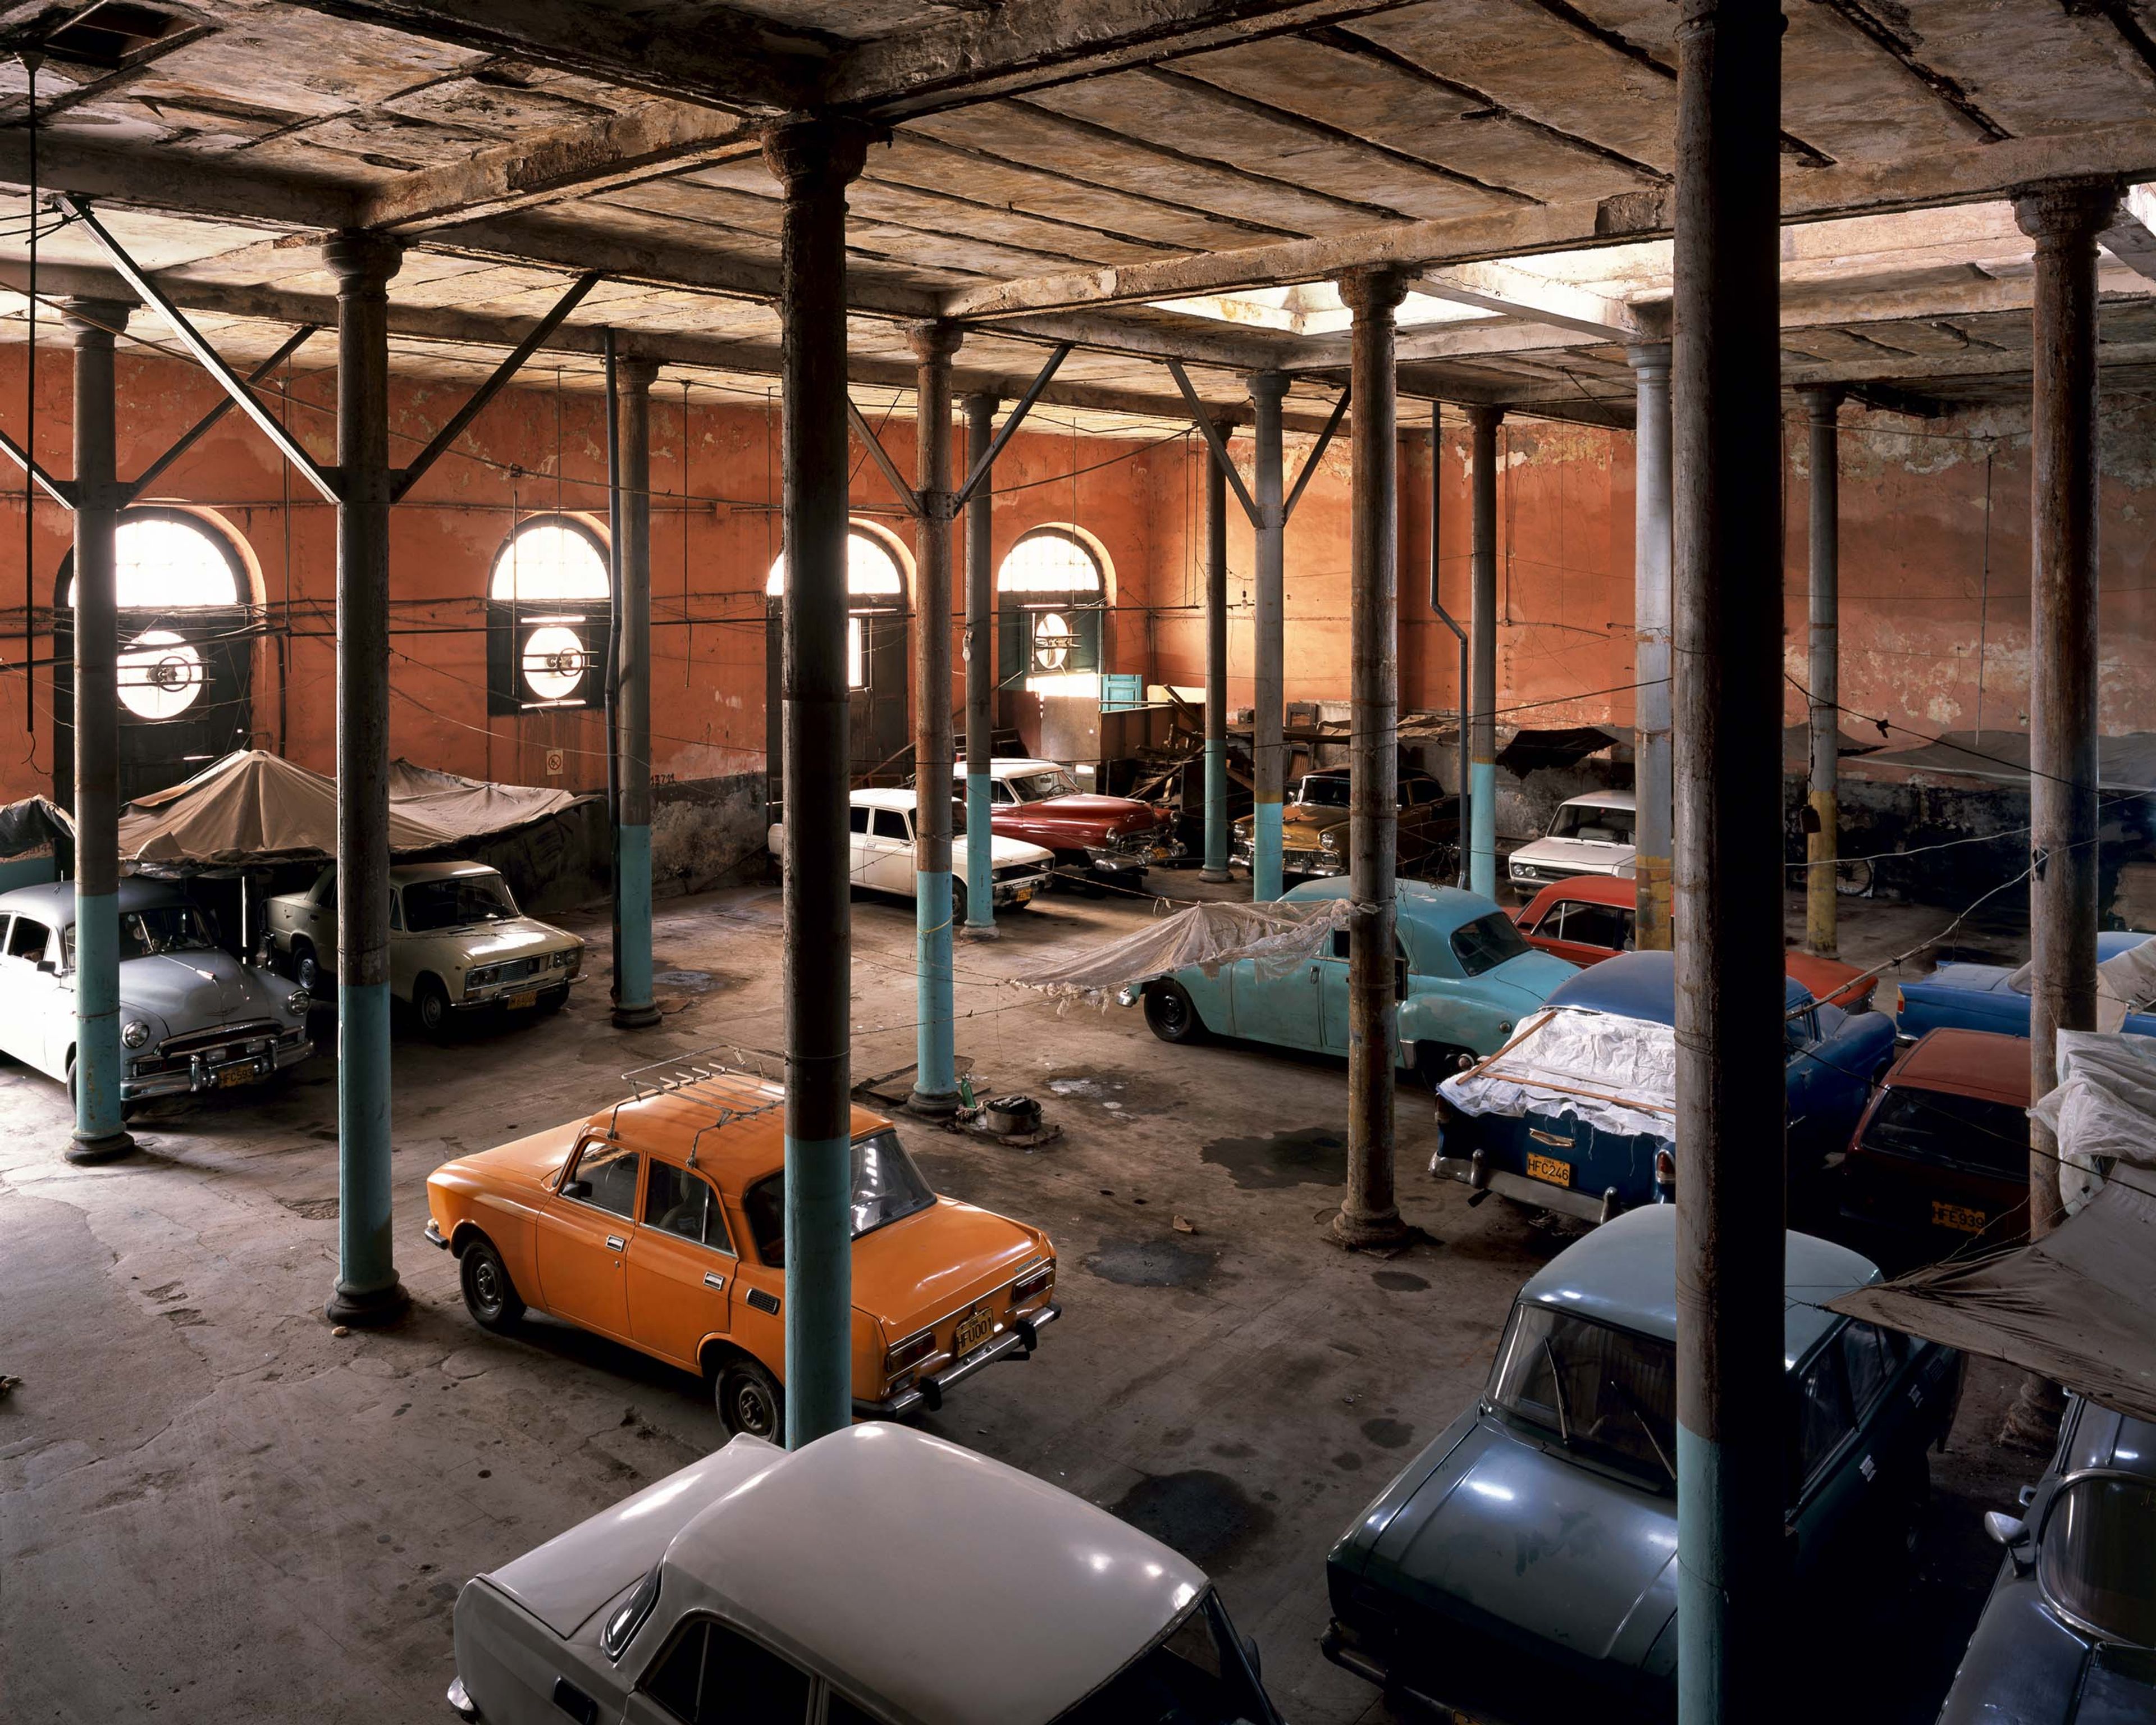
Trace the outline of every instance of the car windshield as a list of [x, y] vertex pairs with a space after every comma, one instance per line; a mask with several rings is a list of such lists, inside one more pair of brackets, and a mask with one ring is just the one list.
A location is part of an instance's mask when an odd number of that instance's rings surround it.
[[[203, 914], [191, 905], [162, 906], [122, 914], [119, 919], [119, 957], [121, 961], [176, 952], [212, 950], [215, 944]], [[70, 925], [64, 932], [63, 948], [65, 963], [71, 969], [74, 964], [75, 929]]]
[[1295, 800], [1302, 805], [1345, 809], [1350, 807], [1350, 785], [1346, 777], [1312, 775], [1303, 779], [1299, 786]]
[[480, 874], [414, 882], [402, 889], [404, 927], [413, 933], [437, 932], [485, 922], [512, 919], [518, 914], [505, 882], [495, 874]]
[[1514, 922], [1501, 911], [1492, 911], [1458, 927], [1450, 937], [1451, 947], [1466, 977], [1476, 977], [1532, 950]]
[[2156, 1481], [2097, 1475], [2067, 1485], [2054, 1501], [2043, 1529], [2038, 1577], [2044, 1594], [2060, 1609], [2110, 1640], [2139, 1647], [2156, 1647]]
[[[852, 1143], [851, 1235], [855, 1239], [934, 1205], [936, 1195], [891, 1129], [886, 1127]], [[747, 1189], [742, 1204], [761, 1260], [773, 1268], [784, 1266], [785, 1218], [784, 1176], [783, 1172], [768, 1176]]]
[[1079, 788], [1073, 778], [1060, 768], [1013, 774], [1005, 781], [1019, 801], [1028, 802], [1079, 793]]
[[1270, 1725], [1276, 1717], [1250, 1672], [1218, 1597], [1209, 1591], [1164, 1639], [1075, 1707], [1056, 1717], [1056, 1725]]
[[1489, 1399], [1502, 1411], [1554, 1435], [1564, 1446], [1638, 1474], [1658, 1486], [1675, 1487], [1675, 1352], [1672, 1343], [1524, 1301], [1516, 1307], [1491, 1380]]
[[1589, 842], [1629, 845], [1634, 842], [1634, 810], [1569, 803], [1558, 808], [1548, 836]]
[[2030, 1127], [2025, 1111], [2005, 1102], [1943, 1091], [1894, 1086], [1884, 1091], [1864, 1133], [1863, 1144], [1866, 1149], [1930, 1161], [1951, 1163], [2019, 1180], [2027, 1176]]

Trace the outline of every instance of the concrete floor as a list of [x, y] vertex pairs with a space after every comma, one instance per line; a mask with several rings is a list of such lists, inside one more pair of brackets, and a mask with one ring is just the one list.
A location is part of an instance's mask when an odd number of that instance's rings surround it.
[[[666, 903], [656, 932], [665, 1023], [630, 1036], [608, 1029], [599, 977], [557, 1019], [434, 1048], [405, 1026], [396, 1047], [397, 1244], [415, 1309], [396, 1331], [334, 1337], [320, 1314], [335, 1271], [334, 1061], [318, 1056], [280, 1091], [172, 1106], [139, 1124], [140, 1153], [98, 1170], [61, 1159], [68, 1120], [59, 1087], [15, 1067], [0, 1078], [0, 1368], [24, 1380], [0, 1405], [0, 1689], [10, 1721], [441, 1718], [459, 1584], [714, 1446], [720, 1428], [697, 1381], [545, 1320], [502, 1340], [468, 1321], [449, 1258], [423, 1242], [424, 1177], [443, 1160], [591, 1110], [617, 1095], [623, 1069], [721, 1042], [778, 1043], [777, 891], [755, 887]], [[1142, 904], [1060, 896], [1009, 922], [999, 944], [961, 947], [959, 1045], [986, 1091], [1030, 1091], [1065, 1131], [1050, 1146], [1019, 1153], [906, 1122], [901, 1132], [939, 1188], [1047, 1226], [1062, 1253], [1067, 1314], [1033, 1362], [983, 1373], [928, 1429], [1033, 1471], [1156, 1532], [1206, 1567], [1263, 1652], [1267, 1682], [1295, 1725], [1390, 1718], [1371, 1690], [1322, 1660], [1324, 1551], [1361, 1505], [1478, 1392], [1513, 1291], [1573, 1232], [1430, 1179], [1428, 1101], [1402, 1091], [1402, 1209], [1428, 1237], [1388, 1260], [1342, 1254], [1325, 1234], [1343, 1168], [1344, 1070], [1334, 1063], [1237, 1047], [1167, 1048], [1129, 1010], [1055, 1012], [1004, 980], [1046, 956], [1128, 929]], [[1836, 1600], [1791, 1642], [1835, 1653], [1804, 1668], [1820, 1705], [1850, 1720], [1930, 1721], [1995, 1567], [1976, 1522], [2041, 1464], [1991, 1448], [2009, 1378], [1979, 1363], [1948, 1451], [1934, 1460], [1936, 1529], [1926, 1584], [1891, 1598]], [[908, 1065], [913, 1014], [911, 905], [863, 900], [855, 906], [856, 1077]], [[1845, 953], [1907, 946], [1945, 914], [1852, 902]], [[1194, 875], [1159, 879], [1190, 896]]]

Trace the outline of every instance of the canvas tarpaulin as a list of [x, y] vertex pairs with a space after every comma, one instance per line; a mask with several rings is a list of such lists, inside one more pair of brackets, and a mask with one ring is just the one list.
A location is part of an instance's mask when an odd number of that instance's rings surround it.
[[2061, 1030], [2057, 1034], [2055, 1068], [2059, 1085], [2036, 1102], [2030, 1113], [2053, 1132], [2061, 1156], [2060, 1181], [2068, 1210], [2078, 1210], [2118, 1163], [2156, 1168], [2156, 1039], [2115, 1032]]
[[1017, 984], [1070, 999], [1104, 1004], [1123, 990], [1191, 965], [1210, 975], [1243, 958], [1252, 959], [1263, 974], [1276, 978], [1327, 952], [1333, 931], [1346, 927], [1352, 904], [1343, 898], [1304, 901], [1197, 903], [1149, 923], [1135, 932], [1078, 955], [1065, 963], [1012, 979]]
[[[2128, 1014], [2146, 1012], [2156, 1007], [2156, 939], [2151, 939], [2126, 949], [2097, 965], [2097, 1030], [2107, 1033], [2120, 1030]], [[2034, 962], [2022, 965], [2008, 979], [2008, 987], [2025, 995], [2033, 992]]]
[[[228, 755], [180, 785], [136, 799], [121, 812], [119, 846], [122, 862], [149, 865], [215, 865], [333, 856], [337, 845], [336, 781], [259, 749]], [[388, 848], [398, 855], [449, 848], [543, 819], [586, 798], [567, 790], [506, 785], [470, 780], [398, 762], [391, 769]]]
[[1451, 1106], [1464, 1114], [1521, 1117], [1531, 1110], [1547, 1114], [1569, 1112], [1597, 1130], [1628, 1136], [1645, 1134], [1673, 1142], [1675, 1101], [1675, 1035], [1666, 1024], [1559, 1007], [1545, 1012], [1500, 1051], [1443, 1081], [1440, 1091]]
[[68, 813], [45, 798], [33, 796], [0, 807], [0, 859], [43, 850], [59, 840], [73, 839], [73, 823]]

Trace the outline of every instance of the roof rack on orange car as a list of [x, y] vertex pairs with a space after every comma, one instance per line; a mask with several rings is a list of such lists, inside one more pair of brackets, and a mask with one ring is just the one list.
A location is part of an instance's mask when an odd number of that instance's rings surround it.
[[617, 1101], [609, 1114], [608, 1137], [614, 1137], [619, 1107], [670, 1093], [689, 1097], [702, 1086], [730, 1078], [752, 1078], [763, 1086], [778, 1086], [778, 1093], [747, 1106], [706, 1092], [701, 1099], [712, 1102], [715, 1116], [699, 1128], [688, 1152], [688, 1166], [696, 1165], [697, 1147], [703, 1134], [783, 1106], [783, 1057], [767, 1051], [747, 1050], [733, 1045], [717, 1046], [625, 1070], [621, 1076], [630, 1093]]

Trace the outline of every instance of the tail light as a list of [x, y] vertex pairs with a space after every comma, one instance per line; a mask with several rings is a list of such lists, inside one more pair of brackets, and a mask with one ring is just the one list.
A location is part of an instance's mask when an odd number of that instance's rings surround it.
[[1898, 984], [1895, 989], [1893, 1011], [1897, 1018], [1906, 1011], [1906, 1002], [1901, 988]]
[[1666, 1147], [1656, 1152], [1655, 1161], [1655, 1176], [1657, 1184], [1665, 1188], [1674, 1188], [1676, 1177], [1676, 1168], [1673, 1152]]
[[927, 1358], [935, 1349], [935, 1338], [932, 1329], [923, 1329], [889, 1348], [885, 1358], [886, 1375], [895, 1375]]
[[1011, 1284], [1010, 1294], [1013, 1305], [1022, 1303], [1047, 1291], [1053, 1285], [1055, 1268], [1055, 1260], [1049, 1260], [1026, 1271]]

